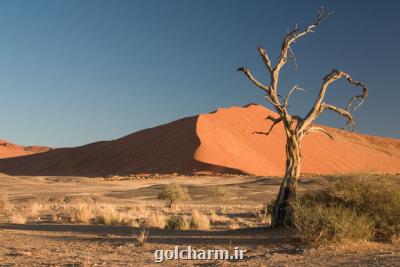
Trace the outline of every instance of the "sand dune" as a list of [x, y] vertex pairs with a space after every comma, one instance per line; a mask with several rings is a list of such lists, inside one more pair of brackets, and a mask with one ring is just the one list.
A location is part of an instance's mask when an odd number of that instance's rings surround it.
[[[284, 171], [285, 159], [284, 149], [285, 143], [284, 133], [281, 125], [277, 126], [269, 136], [252, 133], [266, 130], [271, 122], [264, 119], [269, 115], [275, 114], [261, 105], [252, 105], [219, 109], [211, 113], [185, 118], [163, 125], [137, 132], [113, 141], [98, 142], [79, 147], [57, 149], [43, 153], [15, 158], [4, 159], [0, 160], [0, 172], [16, 175], [65, 175], [98, 176], [117, 174], [121, 175], [143, 173], [245, 173], [259, 175], [282, 175]], [[304, 139], [303, 148], [303, 173], [340, 173], [366, 171], [372, 171], [392, 173], [400, 172], [400, 140], [345, 132], [337, 129], [325, 127], [335, 137], [334, 141], [321, 134], [311, 134]]]
[[23, 146], [14, 144], [9, 142], [5, 140], [0, 140], [0, 158], [5, 158], [16, 157], [20, 156], [33, 154], [38, 153], [45, 152], [50, 150], [50, 148], [42, 146]]

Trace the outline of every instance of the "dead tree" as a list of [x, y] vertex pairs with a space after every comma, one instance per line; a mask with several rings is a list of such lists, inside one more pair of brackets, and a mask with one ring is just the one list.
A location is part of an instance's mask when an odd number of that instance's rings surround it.
[[[290, 210], [289, 201], [296, 197], [296, 192], [297, 182], [300, 175], [301, 165], [301, 142], [306, 135], [313, 132], [317, 132], [322, 133], [333, 139], [332, 135], [328, 131], [321, 127], [314, 126], [313, 123], [319, 115], [328, 110], [335, 112], [346, 119], [346, 124], [344, 128], [354, 129], [354, 121], [351, 111], [356, 109], [362, 104], [368, 93], [367, 87], [361, 82], [352, 79], [350, 75], [345, 72], [335, 69], [330, 72], [323, 80], [317, 99], [306, 116], [302, 117], [294, 115], [288, 114], [288, 105], [291, 95], [297, 90], [302, 90], [298, 86], [294, 86], [284, 98], [278, 92], [278, 85], [280, 73], [283, 66], [291, 59], [297, 68], [297, 66], [291, 46], [300, 38], [310, 33], [332, 14], [326, 13], [322, 8], [317, 14], [317, 18], [315, 22], [307, 26], [304, 30], [300, 30], [297, 26], [286, 34], [276, 64], [272, 63], [266, 51], [259, 45], [258, 52], [264, 63], [270, 77], [270, 82], [267, 84], [261, 82], [255, 78], [247, 67], [241, 67], [237, 70], [244, 73], [253, 84], [265, 92], [265, 99], [272, 104], [279, 117], [274, 118], [270, 116], [265, 119], [273, 121], [271, 127], [265, 134], [269, 134], [278, 123], [283, 123], [284, 129], [286, 136], [286, 169], [284, 177], [282, 181], [278, 195], [273, 205], [272, 216], [272, 227], [278, 227], [286, 224], [290, 218]], [[333, 83], [341, 78], [345, 79], [351, 84], [361, 88], [361, 93], [350, 98], [346, 107], [342, 108], [324, 102], [325, 96], [329, 86]]]

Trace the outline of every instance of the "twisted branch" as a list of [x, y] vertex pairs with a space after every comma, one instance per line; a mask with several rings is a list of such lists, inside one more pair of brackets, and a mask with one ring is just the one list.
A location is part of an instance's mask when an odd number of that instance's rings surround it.
[[[361, 105], [368, 94], [368, 89], [362, 82], [353, 80], [350, 75], [342, 71], [334, 69], [323, 80], [319, 94], [314, 105], [310, 111], [305, 118], [303, 124], [302, 129], [304, 129], [310, 125], [325, 109], [329, 109], [336, 112], [341, 115], [347, 118], [347, 122], [345, 126], [350, 125], [351, 129], [354, 129], [354, 121], [352, 116], [350, 112], [350, 108], [355, 100], [359, 100], [359, 104], [355, 107], [357, 108]], [[360, 95], [353, 96], [345, 109], [334, 106], [323, 102], [330, 84], [331, 84], [341, 78], [344, 78], [350, 83], [359, 87], [361, 87], [362, 91]]]
[[334, 140], [334, 138], [328, 131], [323, 128], [314, 126], [312, 126], [305, 132], [305, 136], [306, 135], [310, 133], [319, 133], [317, 132], [323, 133], [328, 136], [331, 140]]
[[341, 108], [336, 107], [336, 106], [324, 103], [323, 103], [321, 107], [321, 114], [325, 109], [331, 110], [346, 118], [347, 120], [346, 124], [342, 127], [342, 129], [346, 129], [347, 126], [349, 126], [351, 132], [352, 131], [354, 130], [354, 124], [355, 126], [354, 120], [352, 114], [348, 110]]

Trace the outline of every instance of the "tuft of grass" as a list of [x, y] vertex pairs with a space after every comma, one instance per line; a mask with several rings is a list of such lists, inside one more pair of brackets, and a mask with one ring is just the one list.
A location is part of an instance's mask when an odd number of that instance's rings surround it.
[[142, 246], [144, 245], [147, 240], [149, 233], [148, 229], [142, 228], [141, 229], [137, 236], [136, 237], [137, 245]]
[[190, 218], [186, 217], [188, 216], [180, 215], [173, 215], [169, 217], [166, 222], [166, 227], [167, 229], [184, 230], [189, 230], [190, 228]]
[[209, 230], [210, 226], [210, 221], [209, 217], [205, 214], [200, 213], [198, 210], [194, 210], [191, 215], [190, 224], [190, 229], [195, 230]]
[[96, 223], [100, 224], [109, 225], [114, 225], [123, 224], [122, 219], [119, 213], [113, 205], [104, 205], [96, 207], [94, 213], [95, 213], [95, 217], [94, 218]]
[[229, 222], [228, 227], [228, 229], [232, 230], [236, 230], [240, 228], [239, 222], [235, 220], [231, 220], [233, 221]]
[[20, 213], [15, 213], [10, 216], [10, 221], [11, 223], [20, 224], [25, 224], [27, 220], [27, 217], [24, 215]]
[[229, 217], [221, 215], [218, 215], [214, 209], [212, 210], [211, 210], [209, 218], [210, 218], [211, 223], [216, 224], [227, 224], [231, 219]]
[[158, 195], [158, 199], [165, 200], [169, 201], [168, 202], [168, 206], [171, 207], [179, 201], [184, 201], [191, 200], [190, 194], [189, 193], [187, 187], [180, 185], [176, 183], [170, 183], [170, 184], [166, 186], [162, 192]]
[[82, 223], [87, 224], [91, 222], [91, 221], [95, 216], [94, 210], [92, 206], [86, 203], [82, 202], [76, 204], [72, 206], [72, 205], [67, 207], [66, 212], [69, 217], [71, 223]]
[[1, 196], [0, 197], [0, 212], [6, 212], [8, 211], [10, 207], [10, 203], [9, 202], [8, 197], [7, 197], [3, 195]]
[[151, 214], [147, 219], [146, 222], [149, 227], [164, 228], [165, 228], [166, 224], [166, 217], [163, 213], [159, 212]]

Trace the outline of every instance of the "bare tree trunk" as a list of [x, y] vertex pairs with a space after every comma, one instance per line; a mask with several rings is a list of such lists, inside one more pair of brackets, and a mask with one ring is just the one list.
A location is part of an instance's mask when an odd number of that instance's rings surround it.
[[284, 178], [280, 187], [279, 193], [275, 202], [273, 206], [271, 227], [277, 227], [282, 226], [286, 224], [290, 218], [289, 201], [296, 197], [297, 181], [300, 175], [301, 161], [300, 138], [296, 134], [292, 135], [288, 134], [287, 138], [286, 151], [287, 160], [286, 161], [286, 170]]

